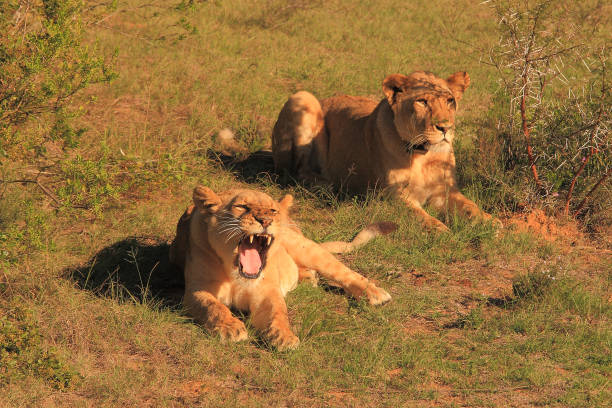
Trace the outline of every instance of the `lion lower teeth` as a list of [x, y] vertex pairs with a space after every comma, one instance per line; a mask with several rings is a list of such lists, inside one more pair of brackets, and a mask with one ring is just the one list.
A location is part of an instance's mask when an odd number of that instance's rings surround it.
[[253, 243], [253, 235], [250, 235], [249, 238], [250, 245], [251, 244]]

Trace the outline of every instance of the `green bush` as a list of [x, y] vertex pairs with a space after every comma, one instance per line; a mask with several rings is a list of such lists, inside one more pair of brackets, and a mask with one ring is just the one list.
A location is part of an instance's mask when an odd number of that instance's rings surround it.
[[51, 351], [47, 351], [42, 347], [41, 336], [29, 317], [22, 311], [13, 311], [8, 314], [0, 317], [0, 385], [8, 384], [24, 377], [33, 376], [44, 379], [53, 388], [60, 389], [69, 388], [76, 374], [70, 369], [65, 367], [59, 358]]
[[44, 142], [55, 141], [63, 148], [75, 147], [84, 129], [72, 129], [71, 120], [76, 111], [69, 106], [70, 98], [89, 84], [111, 81], [115, 76], [109, 60], [101, 55], [96, 47], [82, 44], [83, 20], [81, 13], [83, 4], [81, 0], [0, 0], [0, 100], [0, 167], [4, 162], [24, 159], [33, 160], [44, 154]]

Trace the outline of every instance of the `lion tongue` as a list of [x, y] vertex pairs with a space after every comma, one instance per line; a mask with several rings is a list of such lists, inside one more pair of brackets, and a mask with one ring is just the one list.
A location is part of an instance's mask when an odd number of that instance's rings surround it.
[[249, 247], [246, 245], [241, 245], [240, 252], [240, 264], [241, 262], [243, 272], [249, 275], [257, 275], [260, 269], [262, 264], [261, 259], [259, 253], [257, 249], [253, 247]]

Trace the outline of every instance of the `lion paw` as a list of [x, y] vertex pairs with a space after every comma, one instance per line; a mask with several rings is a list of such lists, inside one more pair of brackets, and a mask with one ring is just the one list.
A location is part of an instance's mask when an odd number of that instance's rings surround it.
[[293, 334], [291, 330], [287, 328], [283, 328], [271, 327], [268, 331], [267, 335], [272, 345], [280, 351], [292, 349], [296, 349], [300, 342], [299, 338]]
[[445, 233], [450, 231], [449, 227], [437, 219], [432, 217], [424, 221], [424, 224], [428, 229], [438, 231], [436, 232], [441, 232]]
[[217, 325], [214, 330], [220, 337], [222, 341], [226, 341], [237, 342], [246, 340], [248, 338], [248, 334], [245, 326], [243, 322], [235, 318], [233, 318]]
[[481, 219], [485, 222], [490, 222], [494, 228], [494, 229], [498, 230], [503, 229], [503, 223], [497, 218], [487, 213], [483, 213], [481, 217]]
[[378, 287], [371, 283], [369, 283], [365, 291], [368, 300], [371, 305], [378, 305], [383, 304], [391, 300], [391, 295], [383, 289]]
[[313, 286], [313, 287], [317, 287], [318, 286], [318, 282], [319, 280], [316, 271], [315, 271], [311, 269], [303, 269], [301, 268], [298, 272], [298, 281], [301, 282], [307, 282]]

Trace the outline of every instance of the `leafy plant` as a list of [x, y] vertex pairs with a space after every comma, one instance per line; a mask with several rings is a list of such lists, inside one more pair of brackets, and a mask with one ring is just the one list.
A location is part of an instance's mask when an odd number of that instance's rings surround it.
[[18, 161], [38, 167], [49, 166], [49, 159], [42, 163], [39, 159], [48, 159], [46, 149], [48, 143], [53, 143], [57, 149], [62, 150], [75, 147], [86, 129], [74, 129], [72, 119], [80, 112], [69, 104], [75, 94], [91, 84], [111, 81], [116, 75], [112, 68], [112, 58], [102, 55], [96, 46], [82, 44], [83, 26], [82, 10], [84, 3], [80, 0], [0, 0], [0, 100], [0, 169]]
[[65, 366], [59, 358], [51, 351], [45, 350], [42, 345], [42, 338], [34, 324], [25, 312], [18, 310], [0, 317], [0, 384], [6, 384], [26, 376], [35, 376], [43, 379], [56, 389], [63, 389], [70, 386], [75, 376], [74, 372]]
[[[513, 0], [495, 0], [490, 2], [499, 23], [499, 43], [489, 52], [489, 63], [498, 70], [501, 85], [500, 101], [504, 109], [498, 126], [503, 142], [502, 157], [506, 168], [525, 167], [535, 185], [536, 199], [553, 198], [554, 205], [565, 214], [579, 215], [596, 190], [604, 185], [612, 169], [612, 139], [609, 132], [612, 122], [609, 109], [611, 100], [607, 68], [609, 48], [605, 40], [597, 41], [598, 24], [594, 17], [602, 6], [595, 1], [581, 6], [568, 1], [558, 2], [543, 0], [532, 2]], [[593, 21], [586, 32], [585, 20]]]

